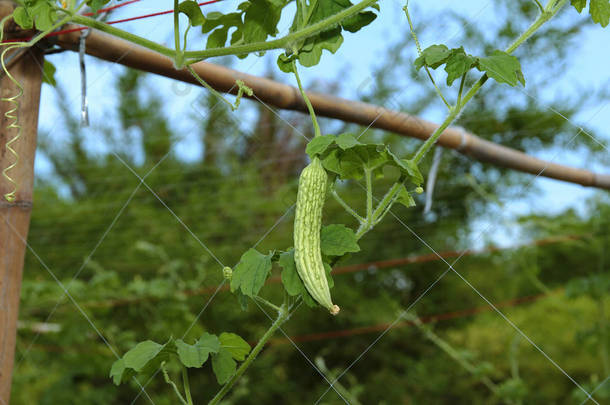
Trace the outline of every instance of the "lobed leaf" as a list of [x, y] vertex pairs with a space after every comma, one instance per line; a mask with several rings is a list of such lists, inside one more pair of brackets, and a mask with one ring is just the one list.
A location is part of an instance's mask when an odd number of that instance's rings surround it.
[[233, 333], [223, 332], [218, 339], [220, 344], [223, 349], [227, 351], [231, 354], [232, 358], [238, 361], [243, 361], [250, 352], [251, 348], [249, 344], [243, 339], [238, 335]]
[[347, 253], [360, 251], [354, 231], [342, 224], [334, 224], [323, 227], [321, 231], [321, 250], [324, 255], [331, 256], [341, 256]]
[[271, 270], [272, 265], [271, 260], [273, 254], [264, 255], [252, 248], [245, 252], [242, 256], [239, 263], [234, 268], [230, 286], [233, 293], [238, 289], [246, 296], [253, 297], [257, 295], [264, 284]]
[[520, 81], [525, 87], [525, 81], [521, 70], [521, 66], [517, 58], [503, 51], [495, 50], [491, 56], [479, 58], [477, 66], [479, 70], [484, 72], [491, 78], [500, 83], [505, 83], [515, 87]]

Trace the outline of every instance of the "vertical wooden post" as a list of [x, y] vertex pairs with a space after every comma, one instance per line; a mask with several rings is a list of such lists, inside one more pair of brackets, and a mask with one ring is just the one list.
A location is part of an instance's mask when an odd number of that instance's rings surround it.
[[[43, 54], [40, 49], [28, 49], [9, 69], [11, 73], [23, 87], [23, 95], [19, 100], [18, 122], [21, 127], [21, 138], [11, 145], [19, 155], [18, 166], [12, 169], [10, 175], [18, 185], [15, 202], [8, 202], [3, 195], [12, 190], [14, 186], [0, 175], [0, 405], [9, 405], [12, 374], [14, 362], [18, 313], [23, 266], [26, 247], [24, 241], [27, 237], [31, 213], [34, 176], [34, 166], [42, 73]], [[0, 105], [0, 171], [15, 161], [14, 157], [5, 147], [7, 141], [16, 136], [16, 129], [6, 129], [11, 122], [4, 114], [13, 107], [10, 103], [2, 101]], [[1, 81], [1, 97], [10, 97], [18, 93], [18, 88], [5, 74]], [[0, 7], [6, 6], [6, 2], [0, 2]]]

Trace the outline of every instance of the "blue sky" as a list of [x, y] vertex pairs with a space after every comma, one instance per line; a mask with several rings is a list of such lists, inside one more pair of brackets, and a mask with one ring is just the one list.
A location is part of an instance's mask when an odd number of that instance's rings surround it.
[[[386, 47], [400, 39], [406, 22], [402, 8], [405, 2], [396, 0], [383, 0], [380, 16], [375, 22], [358, 33], [345, 35], [345, 41], [335, 57], [324, 56], [321, 64], [313, 68], [301, 71], [305, 84], [320, 78], [334, 79], [342, 75], [343, 98], [356, 98], [356, 88], [370, 76], [373, 67], [378, 65]], [[606, 52], [610, 31], [596, 26], [587, 29], [580, 44], [571, 50], [569, 64], [563, 76], [552, 82], [542, 96], [549, 99], [569, 94], [576, 88], [607, 88], [610, 81], [610, 52]], [[569, 206], [580, 207], [584, 198], [592, 194], [590, 189], [538, 177], [534, 183], [542, 189], [523, 201], [512, 201], [505, 208], [512, 212], [521, 212], [558, 210]], [[114, 87], [115, 76], [124, 68], [87, 57], [89, 109], [91, 123], [110, 121], [116, 109]], [[465, 16], [474, 24], [493, 24], [497, 17], [493, 0], [468, 0], [457, 2], [449, 0], [426, 1], [422, 0], [411, 0], [412, 17], [416, 19], [420, 13], [433, 14], [444, 9], [452, 8]], [[150, 77], [149, 84], [168, 96], [168, 116], [185, 117], [191, 114], [193, 101], [202, 94], [201, 90], [175, 83], [167, 78]], [[56, 78], [64, 87], [75, 114], [80, 111], [80, 86], [77, 53], [68, 52], [48, 57], [58, 68]], [[121, 28], [172, 46], [171, 14], [145, 20], [121, 24]], [[610, 106], [602, 105], [586, 109], [574, 120], [574, 134], [579, 124], [595, 129], [595, 136], [609, 142]], [[52, 134], [60, 142], [65, 132], [59, 121], [60, 113], [55, 105], [55, 95], [49, 86], [43, 86], [40, 128]], [[544, 153], [540, 157], [558, 162], [608, 173], [606, 168], [593, 165], [569, 147]], [[117, 10], [111, 18], [116, 19], [169, 9], [173, 2], [145, 0]], [[179, 118], [172, 124], [185, 136], [177, 146], [177, 153], [185, 157], [198, 158], [192, 152], [190, 134], [196, 123], [191, 120]], [[422, 46], [444, 42], [450, 44], [460, 27], [441, 27], [437, 30], [428, 30], [426, 35], [419, 36]], [[253, 56], [236, 62], [234, 68], [254, 74], [261, 74], [269, 63], [266, 59]], [[205, 10], [230, 10], [238, 3], [229, 0], [216, 5], [206, 6]], [[443, 108], [439, 101], [439, 108], [423, 117], [438, 123], [443, 117]], [[40, 156], [35, 164], [39, 174], [47, 174], [49, 165]], [[104, 148], [91, 130], [83, 129], [91, 135], [90, 146], [103, 152]], [[288, 18], [283, 18], [280, 24], [280, 32], [286, 32], [290, 22]], [[247, 115], [238, 109], [237, 118], [247, 122]], [[530, 72], [527, 65], [523, 67], [526, 78], [540, 72]], [[582, 18], [573, 10], [565, 10], [573, 19]], [[285, 76], [283, 80], [291, 83], [293, 78]], [[499, 44], [500, 48], [508, 44]]]

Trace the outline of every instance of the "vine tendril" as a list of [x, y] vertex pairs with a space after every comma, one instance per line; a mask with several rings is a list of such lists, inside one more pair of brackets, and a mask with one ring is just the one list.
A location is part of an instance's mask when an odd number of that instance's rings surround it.
[[7, 130], [16, 129], [16, 133], [11, 139], [6, 142], [6, 150], [12, 154], [15, 158], [14, 162], [2, 170], [2, 175], [7, 181], [13, 185], [13, 189], [2, 196], [9, 202], [14, 202], [16, 198], [16, 194], [19, 185], [8, 173], [19, 165], [19, 153], [11, 146], [21, 138], [21, 128], [18, 115], [20, 105], [18, 100], [23, 94], [23, 87], [14, 77], [9, 71], [5, 62], [5, 56], [10, 51], [21, 47], [21, 45], [14, 45], [6, 48], [2, 53], [0, 57], [0, 62], [6, 75], [18, 88], [18, 92], [12, 96], [0, 98], [1, 101], [12, 104], [12, 107], [7, 110], [4, 114], [9, 123], [6, 128]]

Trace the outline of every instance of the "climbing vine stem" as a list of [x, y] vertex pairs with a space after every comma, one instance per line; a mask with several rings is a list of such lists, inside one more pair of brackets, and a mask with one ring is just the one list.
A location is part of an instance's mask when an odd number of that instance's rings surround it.
[[296, 62], [294, 59], [292, 62], [292, 67], [298, 86], [300, 92], [306, 104], [313, 123], [315, 137], [321, 136], [321, 132], [314, 109], [302, 85], [298, 72]]

